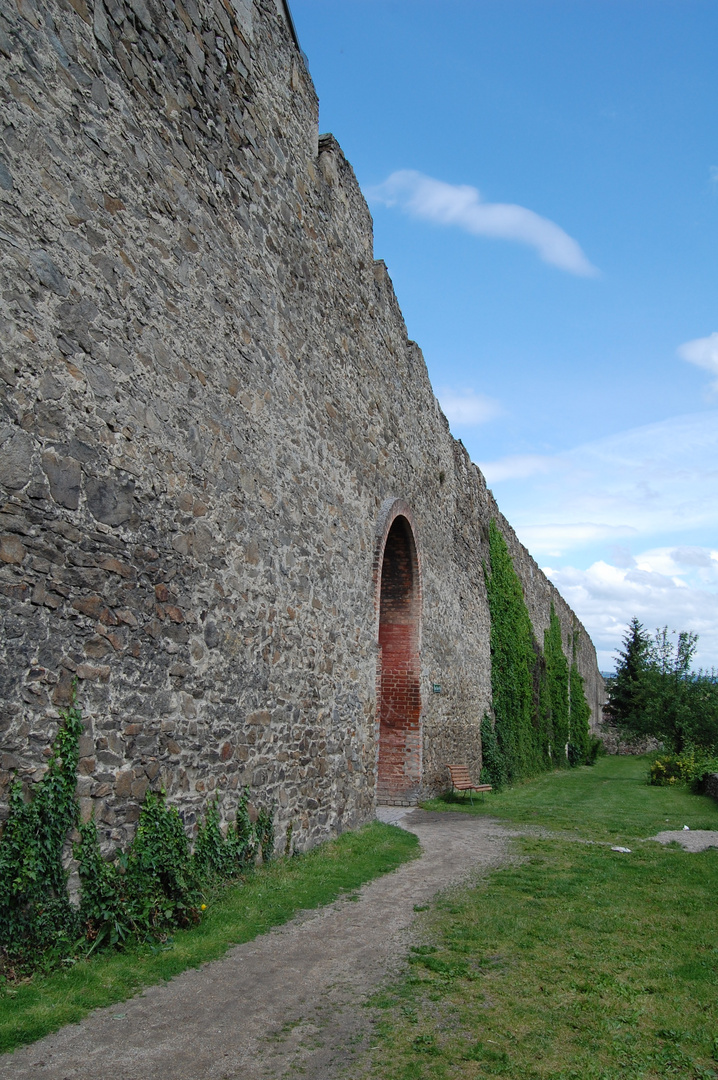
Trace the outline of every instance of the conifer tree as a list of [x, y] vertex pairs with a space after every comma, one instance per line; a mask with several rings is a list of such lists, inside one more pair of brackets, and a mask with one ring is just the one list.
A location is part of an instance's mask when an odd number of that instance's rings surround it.
[[608, 687], [609, 699], [605, 710], [611, 722], [628, 731], [637, 732], [642, 730], [647, 690], [647, 676], [651, 655], [651, 640], [644, 627], [637, 618], [633, 616], [623, 640], [623, 649], [619, 651], [619, 658], [615, 676]]

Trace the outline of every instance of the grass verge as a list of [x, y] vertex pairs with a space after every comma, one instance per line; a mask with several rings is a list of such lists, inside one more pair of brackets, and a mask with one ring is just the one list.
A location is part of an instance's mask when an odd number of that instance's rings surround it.
[[516, 1080], [633, 1080], [671, 1076], [713, 1078], [718, 1076], [718, 929], [714, 915], [718, 875], [718, 850], [694, 854], [650, 843], [622, 855], [603, 845], [525, 838], [519, 842], [526, 861], [505, 867], [477, 886], [448, 892], [424, 918], [427, 945], [415, 947], [405, 979], [373, 1002], [383, 1008], [374, 1073], [383, 1080], [470, 1080], [486, 1076], [506, 1076]]
[[121, 952], [107, 952], [57, 972], [0, 989], [0, 1052], [7, 1052], [82, 1019], [91, 1010], [125, 1000], [142, 989], [221, 956], [233, 945], [245, 942], [293, 917], [299, 910], [319, 908], [419, 854], [418, 837], [402, 829], [374, 822], [355, 832], [349, 832], [298, 857], [274, 862], [251, 873], [242, 885], [225, 888], [211, 904], [199, 928], [175, 933], [169, 949], [138, 945]]
[[474, 796], [473, 808], [467, 795], [447, 796], [423, 803], [425, 810], [456, 811], [498, 817], [519, 824], [538, 825], [596, 839], [627, 840], [637, 836], [646, 837], [663, 830], [681, 829], [687, 823], [691, 829], [718, 829], [718, 802], [710, 797], [693, 795], [687, 787], [652, 787], [646, 783], [650, 758], [608, 756], [599, 759], [595, 766], [556, 771], [482, 798]]
[[[718, 1077], [718, 927], [714, 913], [718, 886], [718, 849], [695, 854], [634, 839], [683, 826], [718, 830], [718, 804], [681, 788], [650, 787], [646, 782], [648, 758], [602, 758], [595, 767], [552, 773], [478, 801], [432, 800], [425, 808], [499, 817], [513, 823], [559, 830], [552, 838], [526, 836], [515, 843], [522, 858], [475, 885], [447, 891], [421, 918], [424, 944], [413, 948], [406, 975], [373, 1001], [380, 1009], [373, 1072], [380, 1080], [474, 1080], [491, 1075], [521, 1080], [652, 1080], [670, 1075], [699, 1080]], [[631, 848], [630, 854], [611, 851], [616, 840]]]

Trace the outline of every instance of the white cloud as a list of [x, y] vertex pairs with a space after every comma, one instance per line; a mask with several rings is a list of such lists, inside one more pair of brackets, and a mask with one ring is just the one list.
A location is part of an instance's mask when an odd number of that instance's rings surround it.
[[485, 423], [501, 414], [503, 410], [498, 401], [468, 388], [462, 391], [458, 391], [447, 388], [442, 388], [437, 395], [442, 409], [451, 425], [475, 426]]
[[533, 247], [543, 261], [579, 276], [596, 276], [598, 272], [585, 256], [579, 244], [555, 223], [522, 206], [511, 204], [483, 202], [479, 191], [471, 185], [452, 185], [412, 170], [401, 170], [393, 173], [381, 184], [367, 190], [367, 197], [389, 206], [397, 206], [413, 216], [444, 225], [455, 225], [474, 235], [513, 240]]
[[[718, 376], [718, 332], [713, 332], [707, 337], [692, 340], [683, 344], [677, 349], [677, 353], [680, 358], [703, 368]], [[718, 379], [712, 385], [713, 390], [718, 390]]]
[[633, 564], [640, 571], [658, 573], [670, 578], [676, 585], [683, 587], [688, 583], [693, 586], [714, 585], [718, 588], [718, 550], [697, 546], [685, 546], [681, 547], [663, 547], [651, 549], [636, 557]]
[[693, 554], [713, 565], [712, 588], [675, 576], [676, 563], [669, 549], [655, 549], [636, 556], [637, 569], [613, 566], [603, 561], [596, 561], [584, 571], [571, 566], [558, 569], [543, 567], [546, 573], [582, 620], [597, 649], [600, 669], [613, 670], [616, 654], [630, 620], [634, 615], [651, 631], [666, 624], [670, 630], [692, 630], [700, 635], [695, 662], [696, 666], [710, 667], [718, 664], [718, 625], [715, 618], [718, 605], [718, 552], [708, 549], [692, 548]]
[[492, 479], [499, 504], [530, 551], [552, 557], [599, 540], [671, 534], [676, 536], [676, 551], [681, 533], [703, 529], [718, 532], [718, 411], [711, 410], [647, 425], [577, 447], [552, 457], [540, 458], [541, 470], [525, 471], [514, 468], [514, 458], [505, 458], [483, 466]]

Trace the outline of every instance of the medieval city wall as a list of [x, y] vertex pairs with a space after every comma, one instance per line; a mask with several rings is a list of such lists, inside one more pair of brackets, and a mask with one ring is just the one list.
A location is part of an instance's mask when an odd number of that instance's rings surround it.
[[[94, 811], [106, 843], [121, 843], [131, 833], [147, 786], [163, 787], [191, 826], [212, 793], [220, 794], [223, 818], [231, 820], [240, 789], [249, 785], [256, 805], [277, 804], [280, 829], [292, 821], [301, 845], [367, 819], [374, 808], [377, 757], [378, 559], [382, 514], [400, 499], [411, 509], [421, 580], [420, 670], [423, 791], [444, 788], [449, 759], [480, 769], [479, 721], [490, 706], [489, 620], [483, 576], [489, 520], [495, 516], [511, 548], [540, 641], [554, 602], [567, 640], [577, 620], [502, 519], [480, 473], [450, 434], [430, 385], [421, 351], [408, 337], [387, 271], [373, 260], [372, 220], [350, 167], [332, 137], [317, 138], [317, 99], [283, 9], [275, 0], [3, 0], [0, 15], [2, 126], [0, 141], [0, 390], [1, 785], [16, 771], [28, 782], [38, 778], [73, 683], [86, 720], [78, 791], [84, 816]], [[593, 648], [584, 630], [580, 662], [592, 704], [601, 692]]]

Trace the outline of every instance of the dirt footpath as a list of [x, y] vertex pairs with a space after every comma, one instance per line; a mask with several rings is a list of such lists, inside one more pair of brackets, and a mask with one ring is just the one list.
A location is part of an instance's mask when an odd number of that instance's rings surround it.
[[[199, 1080], [271, 1080], [299, 1073], [307, 1080], [354, 1080], [363, 1070], [360, 1064], [368, 1044], [371, 1017], [362, 1002], [399, 961], [409, 947], [415, 905], [425, 904], [438, 890], [476, 870], [489, 870], [506, 861], [511, 832], [493, 820], [460, 814], [416, 812], [404, 813], [400, 824], [418, 834], [423, 850], [422, 857], [363, 887], [357, 900], [344, 899], [317, 911], [302, 913], [290, 923], [233, 949], [222, 959], [187, 972], [124, 1003], [94, 1012], [83, 1021], [0, 1060], [0, 1078], [19, 1080]], [[381, 815], [384, 820], [400, 817], [403, 813], [387, 810]]]

